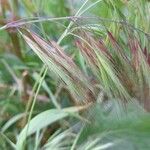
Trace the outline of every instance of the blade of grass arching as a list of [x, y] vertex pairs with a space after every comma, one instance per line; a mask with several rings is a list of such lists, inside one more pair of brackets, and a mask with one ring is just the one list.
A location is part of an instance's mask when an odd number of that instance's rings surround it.
[[22, 149], [23, 150], [24, 148], [25, 141], [27, 137], [28, 136], [42, 129], [48, 125], [49, 125], [63, 118], [67, 117], [68, 114], [67, 113], [60, 110], [52, 109], [50, 110], [48, 110], [43, 112], [36, 116], [28, 122], [28, 123], [23, 129], [19, 135], [17, 141], [16, 145], [16, 149], [18, 150]]
[[75, 113], [83, 109], [85, 109], [85, 106], [81, 106], [79, 107], [72, 107], [60, 110], [56, 109], [51, 109], [43, 112], [39, 114], [30, 120], [29, 122], [23, 129], [19, 135], [17, 141], [16, 146], [16, 150], [21, 150], [19, 149], [23, 150], [24, 146], [24, 143], [26, 139], [26, 137], [38, 131], [39, 131], [49, 125], [51, 125], [51, 124], [64, 118], [71, 115], [73, 113]]

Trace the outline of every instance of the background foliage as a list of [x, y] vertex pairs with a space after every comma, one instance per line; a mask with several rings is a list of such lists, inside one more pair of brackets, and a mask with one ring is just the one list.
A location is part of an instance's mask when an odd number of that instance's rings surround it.
[[0, 3], [0, 149], [29, 149], [40, 150], [63, 149], [72, 150], [79, 149], [92, 150], [111, 149], [116, 150], [133, 149], [141, 149], [146, 150], [150, 149], [150, 119], [149, 115], [150, 107], [150, 67], [149, 41], [150, 19], [149, 13], [150, 7], [149, 0], [77, 0], [21, 0], [1, 0]]

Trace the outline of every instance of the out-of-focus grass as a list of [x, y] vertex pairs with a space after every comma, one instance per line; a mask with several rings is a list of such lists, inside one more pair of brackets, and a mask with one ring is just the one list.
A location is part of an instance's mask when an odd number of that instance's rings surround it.
[[[0, 94], [0, 120], [1, 132], [0, 141], [1, 149], [22, 149], [24, 148], [31, 149], [128, 149], [140, 148], [141, 149], [149, 149], [149, 115], [143, 109], [142, 105], [148, 104], [144, 102], [144, 96], [149, 100], [149, 26], [149, 2], [145, 0], [128, 0], [88, 0], [70, 1], [60, 0], [56, 1], [50, 0], [32, 0], [13, 1], [1, 0], [0, 5]], [[140, 99], [141, 106], [132, 100], [132, 104], [126, 102], [135, 98]], [[130, 82], [133, 86], [137, 86], [135, 91], [130, 90]], [[78, 45], [79, 49], [75, 46], [76, 39], [81, 39]], [[83, 105], [82, 107], [72, 108], [73, 105]], [[105, 44], [97, 43], [99, 38]], [[69, 107], [66, 114], [63, 108]], [[113, 63], [110, 61], [109, 56], [113, 57]], [[97, 48], [105, 52], [98, 52]], [[82, 111], [79, 116], [76, 112]], [[129, 59], [129, 64], [124, 58]], [[51, 71], [46, 71], [48, 67]], [[112, 100], [117, 99], [117, 103]], [[108, 35], [108, 31], [112, 31]], [[30, 136], [33, 132], [34, 136]], [[140, 49], [145, 53], [143, 54]]]

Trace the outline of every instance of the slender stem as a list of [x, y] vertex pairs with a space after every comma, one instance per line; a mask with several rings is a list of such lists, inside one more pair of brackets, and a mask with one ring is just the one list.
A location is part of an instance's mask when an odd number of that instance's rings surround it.
[[[45, 64], [42, 69], [41, 74], [43, 74], [42, 79], [41, 77], [40, 82], [36, 91], [33, 101], [30, 111], [27, 124], [28, 126], [27, 127], [26, 138], [27, 136], [28, 129], [29, 127], [29, 123], [32, 117], [33, 110], [35, 105], [36, 99], [37, 96], [41, 86], [42, 82], [44, 79], [47, 72], [47, 67], [45, 67]], [[66, 29], [63, 33], [62, 35], [57, 42], [57, 44], [60, 44], [65, 37], [67, 36], [68, 32], [68, 31], [74, 23], [75, 22], [71, 21]], [[81, 13], [80, 12], [84, 6], [85, 6], [88, 1], [89, 0], [86, 0], [80, 8], [75, 15], [75, 17], [77, 17], [81, 15], [83, 14]], [[85, 10], [87, 10], [91, 8], [92, 7], [87, 7], [89, 8]], [[82, 11], [83, 13], [86, 11]], [[38, 82], [34, 84], [36, 84], [39, 82], [37, 81]], [[25, 142], [24, 143], [25, 145]]]

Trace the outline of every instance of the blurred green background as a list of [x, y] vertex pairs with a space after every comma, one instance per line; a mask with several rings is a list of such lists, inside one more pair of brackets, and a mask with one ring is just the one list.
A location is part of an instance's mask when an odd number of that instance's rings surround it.
[[[55, 100], [63, 109], [74, 105], [72, 99], [67, 89], [63, 88], [63, 83], [53, 72], [49, 71], [46, 74], [41, 85], [38, 93], [36, 93], [37, 85], [40, 79], [40, 73], [43, 67], [43, 63], [39, 58], [26, 43], [19, 32], [18, 28], [7, 28], [3, 30], [2, 28], [7, 24], [17, 20], [22, 20], [24, 29], [25, 27], [33, 31], [39, 35], [44, 39], [48, 41], [58, 41], [72, 20], [68, 18], [68, 19], [55, 20], [49, 21], [52, 18], [60, 18], [68, 16], [73, 16], [82, 8], [82, 9], [78, 15], [83, 17], [82, 19], [74, 23], [70, 30], [81, 25], [97, 24], [100, 26], [93, 28], [93, 31], [102, 37], [106, 35], [102, 26], [104, 25], [115, 35], [121, 34], [120, 28], [123, 28], [120, 24], [115, 22], [120, 22], [125, 25], [127, 23], [142, 32], [149, 34], [150, 28], [150, 3], [146, 0], [64, 0], [1, 0], [0, 3], [0, 78], [0, 125], [1, 129], [0, 134], [0, 149], [17, 149], [16, 145], [18, 136], [27, 122], [27, 117], [30, 112], [31, 104], [34, 97], [36, 95], [36, 101], [32, 114], [34, 116], [50, 109], [56, 109]], [[26, 149], [56, 149], [65, 149], [64, 146], [57, 147], [57, 142], [60, 143], [68, 138], [76, 139], [80, 140], [76, 137], [81, 133], [74, 132], [66, 138], [66, 132], [63, 136], [62, 132], [77, 123], [78, 117], [71, 117], [76, 114], [71, 114], [68, 120], [60, 120], [56, 123], [41, 131], [37, 131], [35, 136], [30, 137], [27, 141]], [[129, 149], [149, 149], [149, 146], [145, 147], [150, 139], [149, 120], [147, 116], [143, 118], [148, 121], [143, 126], [143, 130], [145, 129], [147, 133], [143, 132], [143, 137], [140, 138], [146, 143], [141, 146], [133, 146], [130, 142], [130, 138], [117, 147], [109, 148], [113, 144], [119, 143], [119, 135], [113, 135], [113, 133], [103, 139], [100, 144], [105, 146], [96, 149], [112, 149], [116, 150]], [[61, 41], [60, 45], [69, 56], [73, 58], [77, 65], [84, 71], [84, 62], [81, 54], [75, 45], [75, 37], [68, 35]], [[97, 128], [93, 129], [91, 127], [86, 127], [86, 131], [81, 138], [80, 147], [76, 148], [81, 150], [88, 149], [90, 150], [95, 149], [89, 144], [93, 144], [91, 139], [97, 140], [97, 137], [87, 138], [91, 131], [93, 134]], [[107, 132], [107, 127], [112, 123], [111, 117], [114, 117], [113, 112], [108, 118], [104, 118], [100, 115], [106, 108], [93, 108], [92, 112], [100, 109], [101, 111], [95, 116], [95, 120], [99, 120], [104, 128], [99, 130], [100, 133], [103, 130]], [[133, 123], [131, 118], [128, 120], [119, 120], [118, 123], [124, 126], [128, 126]], [[139, 35], [142, 40], [142, 44], [149, 44], [143, 35]], [[137, 145], [139, 138], [138, 140], [131, 136], [131, 141]], [[86, 145], [82, 146], [82, 140], [85, 139], [90, 141]], [[60, 139], [58, 139], [52, 143], [52, 139], [59, 135]], [[131, 134], [130, 130], [122, 134], [122, 135], [130, 133]], [[110, 142], [115, 136], [115, 143]], [[78, 126], [80, 129], [82, 123], [80, 122]], [[137, 126], [137, 130], [142, 130], [141, 128]], [[72, 130], [78, 130], [77, 126]], [[77, 149], [72, 146], [72, 150]], [[118, 119], [116, 116], [113, 121]], [[58, 131], [52, 138], [51, 136]], [[67, 144], [66, 149], [70, 149], [68, 146]], [[93, 20], [87, 17], [93, 17]], [[116, 110], [116, 104], [113, 108]], [[99, 137], [104, 136], [101, 133]], [[45, 18], [45, 22], [41, 20]], [[77, 143], [71, 141], [75, 145]], [[124, 136], [126, 138], [130, 135]], [[48, 146], [46, 144], [50, 141]], [[37, 22], [33, 21], [37, 19]], [[106, 141], [108, 145], [105, 145]], [[129, 147], [125, 146], [129, 144]], [[116, 129], [111, 130], [117, 130], [117, 126]], [[82, 7], [85, 4], [83, 8]]]

